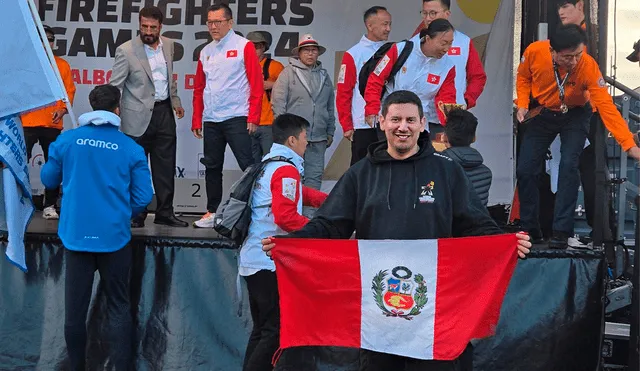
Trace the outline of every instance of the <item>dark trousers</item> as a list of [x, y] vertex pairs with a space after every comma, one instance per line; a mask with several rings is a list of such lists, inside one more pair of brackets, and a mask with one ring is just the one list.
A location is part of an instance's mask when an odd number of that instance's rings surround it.
[[[54, 128], [40, 127], [24, 127], [24, 133], [27, 155], [28, 161], [32, 156], [32, 151], [35, 144], [39, 142], [43, 152], [45, 162], [48, 161], [49, 147], [51, 143], [55, 141], [62, 131]], [[58, 187], [52, 189], [45, 189], [44, 207], [55, 206], [60, 193], [60, 188]]]
[[253, 327], [246, 350], [243, 367], [243, 371], [270, 371], [273, 369], [272, 364], [272, 359], [279, 346], [280, 315], [279, 312], [279, 297], [275, 271], [262, 270], [252, 275], [245, 277], [248, 289], [251, 315], [253, 323]]
[[369, 129], [355, 129], [353, 136], [353, 140], [351, 144], [351, 161], [350, 165], [353, 165], [362, 159], [366, 157], [368, 152], [368, 148], [371, 144], [380, 141], [379, 136], [382, 132], [377, 128], [371, 128]]
[[229, 145], [242, 171], [254, 163], [251, 138], [247, 131], [247, 116], [237, 117], [221, 122], [204, 122], [203, 126], [204, 146], [204, 155], [200, 162], [205, 166], [205, 178], [207, 197], [207, 211], [215, 213], [222, 199], [222, 173], [224, 162], [224, 157], [227, 143]]
[[361, 359], [360, 370], [363, 371], [458, 371], [473, 371], [473, 347], [469, 344], [460, 357], [452, 361], [431, 361], [414, 359], [400, 356], [364, 350], [361, 350]]
[[[176, 168], [176, 149], [177, 145], [176, 128], [176, 124], [170, 99], [157, 103], [154, 107], [150, 123], [147, 129], [142, 136], [133, 139], [144, 148], [146, 156], [150, 156], [152, 179], [156, 197], [157, 204], [156, 211], [156, 216], [167, 217], [174, 215], [173, 207], [174, 189], [175, 185], [174, 181]], [[141, 219], [146, 218], [146, 211], [137, 217]]]
[[86, 324], [88, 308], [90, 303], [95, 270], [99, 271], [101, 284], [104, 288], [107, 304], [107, 316], [108, 326], [102, 327], [107, 329], [105, 334], [101, 334], [101, 338], [108, 347], [110, 360], [116, 371], [128, 370], [131, 362], [132, 352], [132, 322], [129, 298], [129, 277], [132, 258], [132, 250], [128, 245], [119, 250], [111, 253], [90, 253], [65, 250], [66, 267], [65, 272], [65, 320], [64, 333], [70, 364], [70, 371], [85, 371], [87, 333]]
[[[594, 229], [595, 206], [596, 200], [596, 156], [603, 156], [602, 166], [606, 169], [603, 169], [605, 174], [609, 174], [607, 167], [607, 156], [606, 145], [603, 145], [604, 150], [597, 155], [595, 145], [595, 141], [596, 125], [603, 125], [597, 114], [594, 114], [590, 121], [590, 127], [588, 137], [590, 145], [584, 149], [580, 157], [579, 168], [583, 189], [585, 207], [586, 211], [586, 219], [589, 226]], [[615, 212], [612, 205], [610, 192], [608, 190], [603, 194], [597, 196], [605, 198], [604, 202], [608, 205], [604, 214], [605, 221], [604, 225], [608, 225], [615, 237]], [[605, 137], [600, 139], [604, 141]]]
[[261, 162], [263, 156], [270, 152], [271, 147], [273, 143], [272, 125], [265, 125], [263, 126], [258, 126], [258, 127], [255, 133], [251, 135], [252, 147], [252, 152], [254, 159], [254, 163], [258, 163]]
[[580, 182], [578, 167], [579, 159], [582, 152], [589, 129], [589, 121], [592, 115], [591, 105], [572, 109], [566, 115], [545, 110], [531, 121], [523, 137], [518, 160], [517, 175], [520, 203], [521, 224], [525, 230], [539, 232], [539, 200], [538, 179], [543, 169], [542, 165], [549, 147], [559, 133], [561, 140], [561, 157], [558, 184], [558, 188], [555, 199], [553, 231], [569, 235], [573, 235], [574, 221], [574, 214]]

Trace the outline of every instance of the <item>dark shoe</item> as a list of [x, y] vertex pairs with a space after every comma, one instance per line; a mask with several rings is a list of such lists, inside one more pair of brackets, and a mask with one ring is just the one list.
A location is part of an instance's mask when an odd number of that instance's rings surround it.
[[540, 230], [530, 230], [528, 233], [530, 237], [530, 241], [533, 245], [540, 244], [544, 244], [545, 241]]
[[154, 220], [154, 224], [167, 225], [167, 226], [176, 227], [188, 227], [188, 223], [179, 219], [174, 216], [176, 215], [172, 215], [167, 217], [156, 216]]
[[568, 234], [562, 232], [558, 232], [554, 231], [553, 236], [549, 242], [549, 248], [552, 249], [567, 249], [568, 245], [568, 238], [569, 238]]
[[144, 228], [145, 226], [145, 221], [144, 219], [136, 218], [131, 220], [131, 228]]

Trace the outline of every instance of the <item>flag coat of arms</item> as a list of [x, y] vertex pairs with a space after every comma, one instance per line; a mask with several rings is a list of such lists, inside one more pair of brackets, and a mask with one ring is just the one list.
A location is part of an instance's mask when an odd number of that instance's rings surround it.
[[329, 346], [352, 347], [426, 360], [454, 360], [461, 354], [471, 339], [483, 338], [493, 334], [498, 322], [502, 302], [517, 262], [516, 236], [507, 235], [429, 240], [343, 240], [277, 239], [273, 255], [276, 267], [280, 300], [281, 320], [280, 349], [298, 346]]

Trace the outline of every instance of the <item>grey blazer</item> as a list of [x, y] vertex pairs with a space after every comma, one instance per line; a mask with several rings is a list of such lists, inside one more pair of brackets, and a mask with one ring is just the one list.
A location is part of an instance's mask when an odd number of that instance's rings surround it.
[[[140, 137], [146, 130], [150, 122], [155, 101], [154, 99], [155, 91], [150, 65], [142, 41], [138, 36], [124, 43], [117, 48], [110, 83], [122, 90], [121, 107], [121, 132], [134, 137]], [[181, 106], [181, 101], [177, 94], [177, 85], [173, 78], [173, 67], [174, 43], [171, 39], [161, 36], [164, 56], [167, 63], [169, 82], [169, 93], [173, 109]]]

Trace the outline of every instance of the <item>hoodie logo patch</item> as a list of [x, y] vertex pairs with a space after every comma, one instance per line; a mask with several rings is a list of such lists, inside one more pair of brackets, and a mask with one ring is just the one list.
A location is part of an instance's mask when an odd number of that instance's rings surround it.
[[421, 192], [419, 198], [419, 202], [422, 203], [433, 203], [435, 202], [435, 198], [433, 197], [434, 181], [430, 181], [427, 185], [421, 186]]
[[293, 202], [295, 202], [296, 189], [297, 185], [297, 180], [292, 178], [283, 178], [282, 181], [282, 195]]

